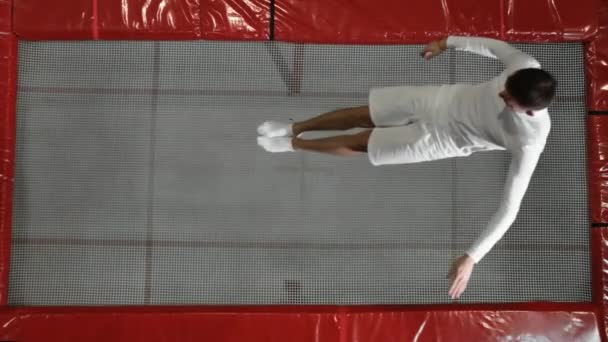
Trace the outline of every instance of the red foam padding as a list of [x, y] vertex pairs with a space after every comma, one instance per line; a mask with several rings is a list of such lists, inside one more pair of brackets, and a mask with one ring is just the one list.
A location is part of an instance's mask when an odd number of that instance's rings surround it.
[[505, 8], [505, 38], [509, 40], [522, 41], [554, 41], [585, 40], [590, 38], [597, 32], [598, 26], [597, 14], [599, 6], [598, 0], [504, 0]]
[[173, 1], [153, 0], [137, 0], [115, 1], [93, 0], [63, 0], [50, 2], [41, 0], [20, 0], [15, 3], [14, 18], [15, 22], [14, 29], [16, 34], [23, 39], [194, 39], [200, 37], [200, 3], [196, 0], [177, 0]]
[[12, 23], [11, 21], [12, 17], [11, 10], [12, 4], [12, 0], [0, 0], [0, 33], [12, 33]]
[[200, 10], [202, 38], [207, 39], [253, 40], [268, 40], [270, 37], [270, 0], [251, 0], [247, 1], [237, 0], [201, 0]]
[[306, 1], [294, 0], [275, 0], [275, 36], [277, 40], [308, 42], [354, 43], [419, 43], [444, 36], [448, 33], [475, 33], [497, 37], [500, 32], [500, 1], [459, 0], [433, 1], [398, 0], [377, 0], [373, 1], [361, 0], [310, 0]]
[[[557, 310], [524, 311], [524, 305], [513, 305], [514, 309], [501, 311], [501, 306], [476, 310], [455, 306], [449, 311], [420, 307], [409, 309], [350, 307], [326, 308], [294, 307], [272, 308], [169, 308], [157, 307], [120, 309], [112, 308], [34, 308], [6, 310], [0, 313], [0, 340], [33, 341], [51, 342], [56, 341], [143, 341], [147, 342], [162, 341], [294, 341], [317, 341], [321, 342], [350, 341], [500, 341], [518, 341], [544, 338], [553, 341], [593, 340], [599, 338], [595, 310], [588, 305], [552, 305]], [[534, 305], [527, 305], [528, 310], [533, 310]]]
[[140, 39], [163, 40], [190, 39], [267, 40], [269, 36], [270, 0], [139, 0], [106, 1], [102, 0], [59, 0], [50, 2], [45, 0], [20, 0], [15, 3], [15, 20], [14, 31], [22, 39]]
[[17, 38], [12, 34], [2, 34], [0, 38], [0, 306], [7, 305], [11, 242], [12, 199], [14, 180], [15, 142], [16, 135], [15, 114], [17, 71]]
[[291, 0], [276, 0], [276, 35], [277, 40], [317, 42], [354, 43], [419, 43], [451, 34], [455, 35], [462, 34], [498, 37], [512, 41], [556, 41], [589, 39], [597, 30], [597, 0], [544, 0], [540, 1], [518, 0], [490, 1], [466, 0], [426, 1], [406, 0], [378, 0], [374, 1], [356, 0], [311, 0], [307, 1]]
[[587, 99], [589, 110], [602, 111], [608, 110], [608, 1], [602, 1], [598, 14], [599, 29], [597, 35], [591, 41], [586, 44], [586, 63], [587, 93]]
[[[599, 333], [595, 320], [595, 314], [589, 313], [555, 312], [491, 312], [459, 312], [450, 314], [445, 312], [425, 313], [400, 313], [391, 315], [375, 314], [362, 314], [345, 316], [344, 320], [350, 328], [344, 341], [452, 341], [456, 342], [473, 341], [590, 341], [599, 339]], [[570, 332], [567, 327], [579, 322], [579, 318], [583, 323], [582, 329]], [[402, 328], [406, 323], [408, 328]]]
[[[503, 38], [516, 41], [574, 40], [587, 39], [597, 31], [597, 0], [547, 0], [539, 1], [517, 0], [489, 1], [466, 0], [422, 1], [412, 0], [275, 0], [275, 39], [290, 41], [352, 43], [418, 43], [452, 34], [469, 34]], [[269, 38], [270, 0], [129, 0], [115, 1], [93, 0], [21, 0], [16, 2], [14, 31], [24, 39], [204, 39], [261, 40]]]
[[592, 223], [608, 223], [608, 125], [608, 115], [589, 115], [587, 121], [587, 134], [588, 142], [587, 146], [588, 162], [589, 205]]
[[199, 0], [175, 0], [171, 1], [161, 0], [138, 0], [116, 1], [92, 0], [97, 12], [96, 26], [99, 33], [98, 39], [144, 39], [148, 38], [155, 39], [194, 39], [201, 37], [200, 26], [200, 5]]
[[601, 31], [592, 42], [588, 43], [585, 50], [586, 58], [585, 62], [587, 85], [587, 104], [589, 109], [593, 111], [608, 111], [608, 32]]
[[594, 228], [592, 231], [592, 261], [593, 275], [592, 279], [593, 287], [593, 294], [594, 302], [597, 303], [600, 309], [599, 318], [599, 327], [603, 341], [608, 341], [608, 284], [608, 228]]
[[94, 13], [92, 5], [92, 0], [64, 0], [54, 1], [32, 0], [20, 0], [14, 2], [13, 23], [13, 30], [20, 38], [33, 39], [93, 39], [93, 34]]

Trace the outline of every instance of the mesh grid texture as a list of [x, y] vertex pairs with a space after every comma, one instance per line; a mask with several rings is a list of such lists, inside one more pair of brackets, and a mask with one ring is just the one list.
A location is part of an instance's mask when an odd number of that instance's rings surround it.
[[[506, 152], [479, 153], [469, 157], [409, 165], [373, 167], [365, 157], [348, 159], [308, 153], [270, 154], [256, 146], [256, 126], [264, 120], [300, 120], [337, 108], [366, 104], [369, 87], [481, 82], [502, 71], [497, 61], [454, 50], [428, 62], [419, 59], [419, 46], [347, 46], [244, 42], [20, 42], [17, 160], [12, 257], [9, 297], [11, 305], [142, 304], [353, 304], [448, 303], [446, 275], [451, 262], [476, 238], [498, 206], [509, 162]], [[557, 99], [550, 109], [553, 130], [514, 226], [477, 267], [462, 302], [591, 301], [585, 157], [585, 113], [582, 44], [516, 45], [537, 58], [560, 82]], [[337, 133], [306, 133], [311, 137]]]

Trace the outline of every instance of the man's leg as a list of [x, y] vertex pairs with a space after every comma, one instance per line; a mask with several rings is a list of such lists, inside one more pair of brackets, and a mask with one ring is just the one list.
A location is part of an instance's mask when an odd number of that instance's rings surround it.
[[301, 122], [297, 122], [293, 124], [293, 135], [296, 136], [304, 132], [309, 131], [340, 130], [346, 130], [354, 128], [373, 128], [375, 126], [371, 119], [368, 105], [350, 108], [340, 109], [329, 112]]
[[270, 137], [291, 136], [297, 136], [302, 133], [308, 131], [341, 130], [345, 130], [353, 128], [373, 128], [375, 126], [371, 119], [368, 106], [361, 106], [352, 108], [340, 109], [323, 114], [305, 121], [290, 124], [273, 121], [267, 121], [258, 127], [258, 134]]
[[356, 134], [336, 136], [318, 139], [305, 139], [286, 137], [277, 137], [273, 138], [267, 137], [258, 137], [258, 144], [270, 152], [285, 152], [299, 150], [316, 152], [340, 156], [352, 156], [367, 152], [367, 147], [370, 135], [373, 130], [367, 130]]
[[316, 152], [341, 156], [352, 156], [367, 152], [367, 147], [370, 135], [373, 130], [368, 130], [352, 135], [344, 135], [318, 139], [313, 139], [307, 140], [305, 139], [293, 138], [292, 143], [294, 150], [300, 150]]

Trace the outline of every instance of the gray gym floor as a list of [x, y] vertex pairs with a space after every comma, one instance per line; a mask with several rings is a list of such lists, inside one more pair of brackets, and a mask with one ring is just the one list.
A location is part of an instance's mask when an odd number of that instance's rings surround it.
[[[343, 46], [248, 42], [21, 42], [18, 105], [18, 136], [12, 260], [9, 301], [13, 305], [154, 304], [322, 304], [449, 303], [447, 274], [450, 263], [468, 247], [498, 207], [510, 158], [506, 152], [483, 152], [469, 157], [412, 165], [373, 167], [365, 157], [348, 159], [307, 153], [269, 154], [256, 145], [256, 126], [265, 120], [299, 120], [336, 108], [365, 104], [369, 87], [485, 81], [502, 71], [498, 61], [461, 52], [449, 52], [427, 63], [419, 58], [420, 46]], [[462, 302], [591, 301], [586, 175], [583, 45], [573, 44], [517, 45], [537, 58], [560, 81], [557, 100], [550, 110], [554, 128], [514, 226], [476, 268]]]

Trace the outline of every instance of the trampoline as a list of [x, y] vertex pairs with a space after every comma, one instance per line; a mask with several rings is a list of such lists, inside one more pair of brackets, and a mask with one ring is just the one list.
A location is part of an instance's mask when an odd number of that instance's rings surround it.
[[[419, 58], [420, 46], [330, 46], [253, 42], [23, 42], [20, 46], [20, 66], [17, 111], [17, 144], [13, 231], [14, 242], [8, 303], [19, 305], [112, 304], [413, 304], [449, 302], [445, 277], [451, 262], [468, 248], [498, 208], [510, 157], [507, 152], [487, 153], [429, 163], [374, 168], [365, 157], [349, 159], [302, 153], [279, 155], [267, 154], [256, 145], [256, 125], [267, 119], [298, 120], [337, 108], [365, 104], [369, 87], [409, 84], [475, 83], [489, 80], [501, 72], [500, 62], [462, 52], [451, 52], [429, 63]], [[561, 81], [558, 95], [551, 110], [553, 131], [516, 223], [493, 252], [479, 264], [463, 302], [582, 301], [591, 300], [589, 240], [585, 174], [585, 108], [582, 48], [581, 44], [521, 45]]]
[[[491, 79], [504, 69], [497, 60], [451, 50], [428, 62], [419, 57], [426, 35], [411, 36], [386, 28], [335, 36], [326, 32], [311, 40], [306, 26], [290, 38], [283, 14], [304, 12], [270, 3], [269, 40], [254, 36], [261, 25], [237, 23], [233, 32], [195, 31], [198, 41], [179, 28], [180, 10], [167, 12], [165, 30], [133, 32], [106, 31], [95, 11], [91, 32], [93, 42], [68, 25], [64, 33], [54, 34], [51, 25], [22, 19], [32, 6], [12, 6], [15, 35], [2, 46], [12, 52], [0, 138], [3, 145], [1, 222], [3, 278], [0, 340], [125, 340], [157, 334], [175, 340], [198, 338], [217, 341], [261, 340], [328, 341], [382, 340], [467, 341], [501, 340], [598, 341], [604, 339], [603, 276], [605, 242], [603, 177], [606, 122], [602, 105], [602, 79], [589, 65], [604, 65], [587, 41], [601, 35], [589, 27], [577, 37], [518, 39], [517, 32], [499, 35], [521, 42], [513, 45], [536, 58], [559, 82], [557, 98], [549, 109], [553, 128], [516, 220], [494, 249], [476, 266], [465, 294], [456, 304], [449, 298], [447, 274], [451, 263], [469, 247], [498, 208], [510, 159], [509, 153], [497, 151], [419, 164], [374, 167], [366, 157], [342, 158], [310, 153], [269, 154], [256, 145], [256, 126], [266, 120], [297, 121], [337, 108], [365, 105], [370, 87], [475, 83]], [[87, 338], [86, 329], [99, 330], [108, 323], [108, 330]], [[313, 132], [306, 137], [333, 135], [338, 132]], [[191, 25], [222, 27], [204, 20]], [[256, 5], [242, 3], [248, 10], [258, 14]], [[461, 34], [485, 34], [479, 28]], [[74, 331], [70, 338], [58, 331], [62, 329]], [[347, 13], [362, 13], [353, 6]]]

